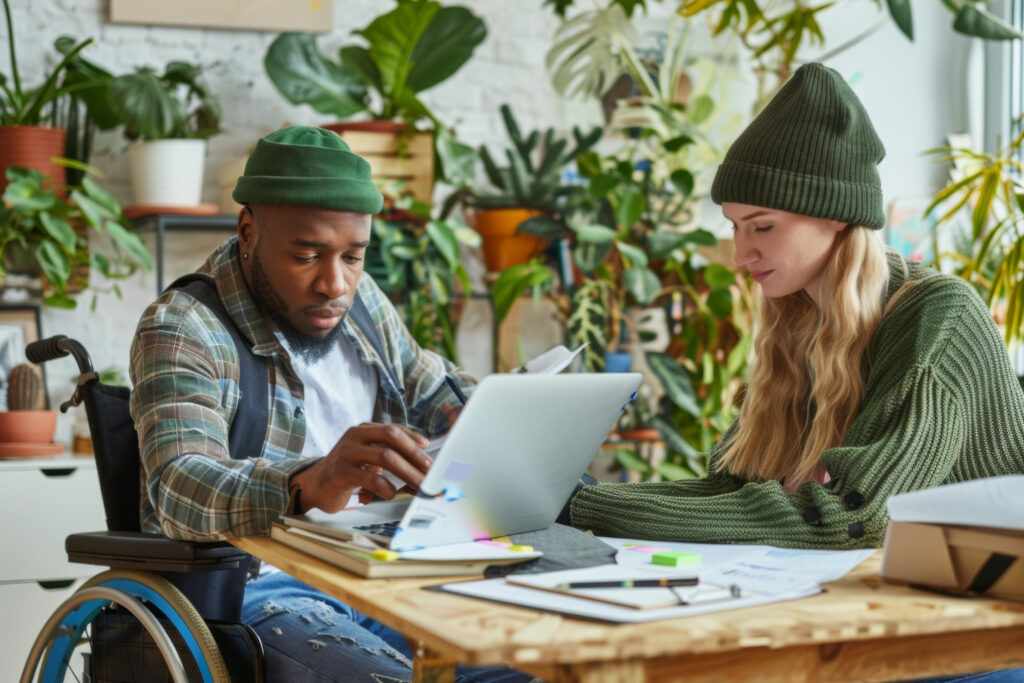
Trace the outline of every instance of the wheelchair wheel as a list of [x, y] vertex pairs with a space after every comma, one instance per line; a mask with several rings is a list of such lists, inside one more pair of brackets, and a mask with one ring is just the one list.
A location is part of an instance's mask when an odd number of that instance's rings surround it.
[[[69, 680], [83, 680], [73, 673], [71, 658], [76, 650], [83, 651], [93, 640], [93, 623], [105, 608], [118, 607], [128, 612], [133, 619], [127, 619], [136, 630], [141, 626], [153, 640], [165, 667], [164, 674], [176, 683], [187, 683], [190, 679], [174, 641], [155, 614], [159, 614], [164, 624], [168, 624], [182, 649], [190, 654], [203, 683], [230, 683], [230, 678], [223, 658], [209, 629], [194, 607], [175, 586], [162, 577], [150, 573], [126, 570], [110, 570], [91, 578], [51, 615], [36, 639], [20, 679], [22, 683], [31, 683], [39, 668], [38, 681], [44, 683], [61, 683], [70, 674]], [[129, 680], [149, 681], [153, 679], [150, 672], [143, 670], [141, 655], [136, 651], [134, 663], [129, 648], [124, 648], [127, 667], [131, 672]]]

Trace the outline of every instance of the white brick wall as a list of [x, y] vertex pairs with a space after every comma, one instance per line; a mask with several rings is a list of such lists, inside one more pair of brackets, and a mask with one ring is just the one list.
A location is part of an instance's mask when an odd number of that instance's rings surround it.
[[[319, 124], [326, 118], [306, 107], [292, 107], [277, 93], [264, 74], [261, 60], [274, 36], [272, 32], [115, 25], [107, 23], [107, 3], [100, 0], [12, 0], [12, 5], [23, 84], [38, 85], [45, 66], [56, 63], [53, 40], [63, 34], [96, 39], [85, 55], [118, 74], [140, 65], [162, 66], [174, 58], [204, 64], [208, 83], [223, 101], [225, 133], [211, 140], [207, 161], [204, 200], [216, 202], [220, 167], [246, 153], [259, 136], [286, 123]], [[918, 153], [941, 143], [943, 134], [965, 127], [961, 90], [950, 86], [949, 74], [960, 74], [965, 41], [951, 40], [948, 17], [937, 2], [915, 6], [915, 23], [920, 27], [918, 44], [911, 46], [890, 27], [843, 56], [836, 66], [848, 75], [859, 74], [856, 89], [866, 99], [889, 151], [882, 178], [889, 197], [932, 187], [942, 179]], [[485, 143], [499, 148], [505, 144], [504, 129], [497, 110], [502, 102], [511, 102], [523, 127], [585, 125], [598, 119], [596, 104], [565, 102], [555, 96], [543, 66], [544, 55], [557, 24], [550, 9], [541, 7], [541, 0], [463, 0], [488, 24], [489, 36], [458, 75], [423, 96], [441, 119], [455, 126], [460, 138], [473, 144]], [[150, 272], [123, 284], [124, 300], [100, 293], [95, 313], [89, 311], [90, 295], [82, 295], [77, 311], [44, 310], [43, 333], [66, 333], [86, 343], [98, 368], [113, 365], [126, 368], [131, 335], [140, 313], [153, 297], [156, 277]], [[320, 48], [331, 54], [350, 40], [349, 33], [392, 6], [388, 0], [335, 0], [333, 33], [319, 37]], [[107, 174], [107, 186], [125, 203], [131, 202], [125, 142], [116, 132], [98, 136], [93, 162]], [[200, 263], [222, 236], [170, 234], [166, 281]], [[838, 45], [875, 21], [879, 14], [865, 1], [844, 13], [827, 32]], [[483, 324], [478, 332], [462, 334], [469, 369], [486, 369], [488, 332]], [[51, 400], [62, 400], [70, 393], [71, 361], [55, 364], [48, 369]], [[650, 26], [658, 27], [675, 2], [652, 3]], [[0, 35], [0, 68], [8, 70], [7, 35]], [[893, 53], [899, 55], [901, 82], [891, 80]], [[920, 91], [907, 86], [916, 82], [925, 84]]]

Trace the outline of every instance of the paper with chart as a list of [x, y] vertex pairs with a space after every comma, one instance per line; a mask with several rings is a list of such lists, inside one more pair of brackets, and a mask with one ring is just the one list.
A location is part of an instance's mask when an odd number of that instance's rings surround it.
[[667, 568], [651, 565], [651, 554], [673, 550], [701, 555], [701, 563], [697, 571], [701, 581], [721, 585], [736, 584], [746, 593], [744, 597], [700, 604], [638, 609], [518, 586], [500, 578], [443, 585], [441, 589], [447, 592], [593, 619], [621, 623], [635, 623], [736, 609], [812, 596], [821, 592], [820, 584], [840, 578], [873, 553], [874, 549], [846, 551], [811, 550], [792, 550], [759, 545], [692, 544], [630, 539], [601, 538], [617, 549], [616, 564], [631, 570], [661, 574]]
[[787, 549], [763, 545], [706, 544], [660, 542], [627, 539], [601, 538], [605, 542], [618, 549], [615, 563], [649, 571], [658, 571], [650, 562], [651, 554], [673, 550], [701, 555], [700, 580], [726, 585], [737, 584], [745, 591], [761, 595], [778, 595], [794, 593], [818, 592], [819, 585], [842, 577], [875, 552], [875, 548], [849, 551]]

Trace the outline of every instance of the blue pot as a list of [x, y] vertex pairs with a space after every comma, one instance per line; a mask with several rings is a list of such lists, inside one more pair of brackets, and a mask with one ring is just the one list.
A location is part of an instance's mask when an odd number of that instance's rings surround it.
[[629, 372], [631, 368], [632, 356], [631, 352], [621, 351], [605, 352], [605, 372]]

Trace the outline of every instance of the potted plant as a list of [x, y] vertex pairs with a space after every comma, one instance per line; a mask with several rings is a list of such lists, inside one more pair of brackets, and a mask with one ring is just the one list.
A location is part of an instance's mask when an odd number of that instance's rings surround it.
[[[367, 46], [349, 44], [340, 49], [337, 62], [319, 53], [311, 33], [283, 33], [273, 41], [264, 59], [265, 71], [276, 88], [291, 104], [307, 104], [319, 112], [339, 119], [323, 126], [341, 134], [356, 153], [367, 158], [377, 178], [404, 180], [418, 201], [430, 203], [434, 168], [433, 135], [429, 132], [416, 132], [425, 119], [436, 132], [442, 127], [432, 112], [419, 98], [419, 94], [450, 78], [465, 64], [488, 33], [483, 21], [463, 6], [443, 6], [434, 0], [399, 0], [393, 9], [375, 18], [366, 28], [353, 32], [365, 39]], [[360, 121], [347, 121], [358, 116]]]
[[437, 351], [454, 362], [458, 363], [455, 341], [457, 318], [453, 311], [457, 282], [464, 294], [469, 295], [471, 287], [468, 273], [460, 261], [459, 246], [479, 247], [480, 238], [477, 233], [457, 220], [431, 219], [428, 205], [406, 197], [385, 208], [380, 217], [374, 219], [374, 236], [379, 242], [379, 249], [387, 274], [386, 280], [380, 283], [386, 290], [401, 295], [407, 328], [420, 346]]
[[[1021, 179], [1024, 164], [1021, 160], [1024, 149], [1024, 117], [1015, 121], [1017, 133], [1003, 148], [993, 153], [951, 146], [931, 150], [943, 162], [953, 161], [950, 182], [938, 192], [922, 215], [936, 215], [933, 249], [936, 268], [948, 257], [952, 262], [954, 274], [969, 282], [987, 302], [1009, 348], [1024, 341], [1024, 268], [1024, 183]], [[959, 234], [954, 233], [953, 253], [941, 253], [937, 230], [958, 222], [962, 225]]]
[[131, 73], [115, 77], [110, 83], [110, 101], [117, 116], [124, 125], [126, 137], [134, 141], [129, 147], [135, 204], [141, 205], [176, 206], [195, 206], [200, 204], [201, 198], [206, 139], [220, 132], [220, 106], [202, 80], [200, 66], [172, 60], [161, 75], [149, 67], [142, 67]]
[[[42, 275], [44, 303], [55, 307], [74, 308], [77, 302], [69, 296], [69, 289], [81, 284], [89, 268], [112, 280], [125, 279], [139, 266], [151, 269], [151, 259], [142, 241], [127, 225], [117, 201], [88, 176], [83, 179], [81, 185], [63, 188], [54, 188], [52, 180], [33, 169], [10, 167], [6, 170], [8, 184], [2, 196], [3, 204], [0, 213], [0, 275], [16, 272]], [[88, 249], [88, 229], [108, 236], [114, 249], [113, 257]], [[112, 289], [120, 297], [120, 290], [115, 282]], [[87, 168], [90, 173], [99, 173], [95, 169]]]
[[500, 111], [513, 148], [504, 150], [508, 166], [499, 166], [485, 147], [479, 149], [486, 173], [496, 192], [473, 192], [468, 203], [475, 209], [474, 228], [482, 235], [484, 260], [489, 271], [500, 272], [514, 265], [521, 264], [538, 255], [547, 242], [522, 226], [530, 219], [553, 213], [559, 209], [560, 199], [579, 191], [579, 187], [565, 185], [562, 181], [562, 171], [579, 156], [592, 148], [600, 139], [602, 132], [598, 126], [585, 134], [576, 126], [573, 130], [573, 147], [568, 149], [569, 139], [555, 137], [554, 128], [548, 128], [541, 138], [541, 131], [535, 130], [523, 136], [509, 105], [503, 104]]
[[[58, 126], [67, 131], [63, 157], [89, 165], [95, 132], [110, 130], [120, 125], [120, 121], [113, 109], [110, 97], [110, 86], [113, 76], [109, 71], [87, 60], [80, 54], [72, 54], [77, 44], [76, 40], [69, 36], [62, 36], [54, 41], [54, 48], [63, 55], [72, 55], [64, 71], [60, 86], [67, 94], [54, 102], [52, 118]], [[86, 172], [83, 167], [69, 166], [65, 169], [67, 185], [79, 185]]]
[[[53, 180], [56, 187], [64, 186], [64, 167], [52, 160], [64, 156], [65, 150], [66, 131], [60, 127], [43, 125], [55, 102], [71, 92], [89, 87], [91, 83], [60, 84], [61, 76], [67, 66], [81, 50], [91, 43], [91, 38], [72, 45], [58, 64], [51, 70], [41, 86], [29, 89], [23, 88], [17, 60], [13, 24], [8, 0], [3, 1], [9, 39], [10, 77], [0, 73], [0, 161], [0, 170], [13, 166], [33, 168]], [[6, 186], [6, 178], [0, 178], [0, 191]]]

